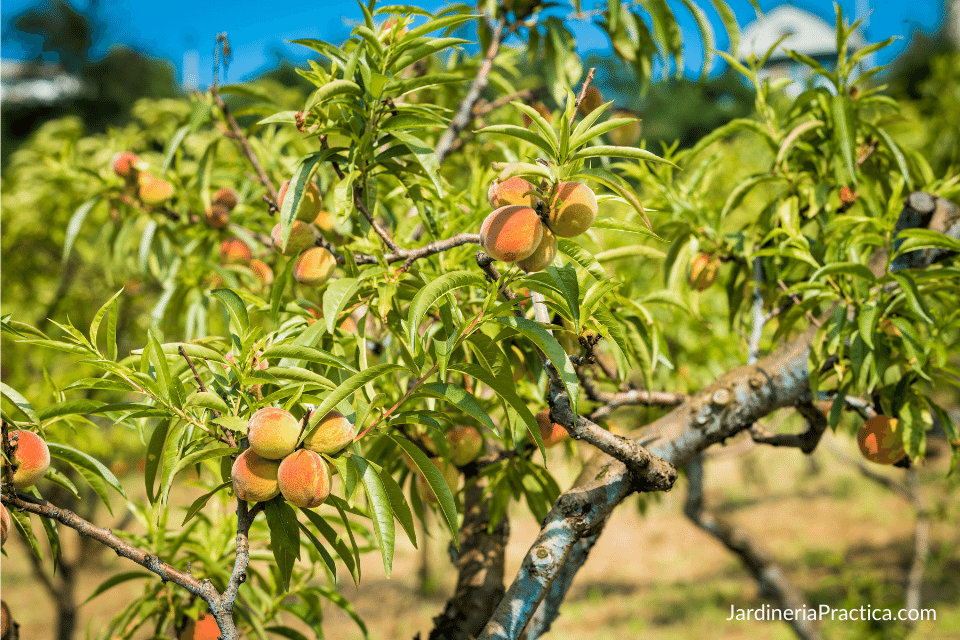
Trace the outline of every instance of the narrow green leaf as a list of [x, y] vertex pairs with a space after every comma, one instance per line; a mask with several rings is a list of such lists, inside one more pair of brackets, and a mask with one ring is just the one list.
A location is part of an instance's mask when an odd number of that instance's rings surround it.
[[447, 273], [434, 280], [420, 290], [414, 297], [409, 307], [408, 314], [408, 337], [410, 345], [416, 345], [417, 331], [424, 316], [431, 306], [452, 291], [467, 286], [486, 287], [486, 281], [480, 274], [470, 271], [462, 270]]
[[454, 545], [459, 549], [458, 518], [454, 499], [449, 487], [440, 471], [419, 447], [405, 438], [388, 433], [387, 436], [391, 438], [413, 461], [418, 470], [423, 474], [429, 485], [438, 499], [440, 508], [448, 527]]
[[339, 315], [359, 288], [359, 280], [355, 278], [340, 278], [329, 284], [322, 297], [322, 308], [328, 332], [333, 334], [337, 326]]
[[245, 335], [249, 328], [249, 320], [246, 307], [240, 297], [235, 293], [228, 289], [213, 290], [212, 295], [222, 303], [229, 313], [236, 325], [237, 329], [241, 336]]
[[193, 502], [188, 509], [181, 526], [185, 525], [191, 519], [200, 511], [215, 494], [232, 485], [232, 481], [228, 481], [221, 484], [214, 489], [202, 495]]
[[380, 546], [385, 573], [388, 578], [391, 574], [395, 543], [395, 527], [390, 498], [387, 494], [379, 475], [373, 465], [361, 457], [357, 456], [350, 456], [349, 460], [357, 470], [367, 495], [368, 504], [375, 534]]
[[274, 499], [266, 502], [264, 510], [270, 531], [270, 544], [280, 575], [280, 581], [284, 591], [289, 591], [294, 564], [300, 556], [300, 543], [299, 528], [296, 513], [290, 505], [281, 499]]
[[422, 392], [445, 400], [453, 404], [466, 413], [492, 430], [497, 430], [492, 420], [475, 397], [460, 386], [452, 383], [429, 383], [420, 388]]
[[95, 197], [83, 203], [74, 213], [69, 221], [66, 229], [63, 254], [61, 264], [66, 265], [71, 255], [74, 245], [85, 220], [90, 212], [101, 200]]
[[567, 391], [573, 413], [577, 415], [577, 401], [579, 386], [577, 376], [572, 364], [563, 349], [554, 337], [538, 323], [525, 318], [520, 318], [513, 316], [499, 317], [497, 321], [519, 331], [536, 344], [548, 357], [556, 369]]

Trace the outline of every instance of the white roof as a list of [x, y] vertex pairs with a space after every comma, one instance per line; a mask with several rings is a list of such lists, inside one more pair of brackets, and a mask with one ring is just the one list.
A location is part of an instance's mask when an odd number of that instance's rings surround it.
[[[772, 57], [787, 57], [783, 49], [791, 49], [812, 57], [822, 55], [829, 55], [837, 53], [835, 27], [818, 16], [789, 5], [781, 5], [760, 17], [744, 29], [739, 46], [738, 54], [741, 59], [747, 57], [752, 53], [762, 57], [782, 36], [787, 35]], [[863, 39], [855, 33], [850, 37], [849, 44], [855, 49], [863, 47]]]

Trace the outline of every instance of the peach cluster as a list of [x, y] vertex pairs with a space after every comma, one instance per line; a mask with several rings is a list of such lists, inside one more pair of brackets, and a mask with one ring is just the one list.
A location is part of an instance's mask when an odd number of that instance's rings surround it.
[[138, 199], [146, 205], [157, 206], [164, 204], [173, 194], [173, 185], [167, 181], [156, 177], [144, 170], [147, 165], [135, 154], [128, 151], [123, 151], [115, 154], [111, 160], [111, 167], [115, 174], [124, 179], [128, 186], [134, 190]]
[[534, 185], [521, 177], [508, 177], [516, 166], [512, 164], [504, 168], [499, 177], [492, 182], [488, 190], [488, 201], [495, 210], [486, 217], [480, 228], [480, 245], [493, 259], [505, 262], [515, 262], [528, 273], [542, 270], [553, 263], [558, 247], [557, 237], [572, 237], [583, 233], [594, 223], [598, 210], [596, 196], [590, 188], [579, 182], [561, 182], [543, 199]]
[[212, 227], [218, 229], [224, 228], [228, 223], [230, 219], [230, 214], [237, 205], [239, 201], [239, 195], [232, 189], [224, 188], [217, 191], [212, 198], [210, 205], [205, 212], [205, 218], [208, 224]]
[[329, 495], [332, 481], [327, 463], [320, 454], [334, 454], [346, 447], [355, 437], [354, 427], [340, 412], [332, 411], [325, 415], [304, 439], [302, 448], [297, 448], [301, 430], [301, 422], [286, 410], [267, 406], [255, 412], [248, 422], [247, 439], [250, 447], [238, 456], [232, 467], [231, 478], [238, 498], [253, 502], [267, 501], [279, 495], [297, 507], [313, 508], [323, 503]]
[[[323, 209], [323, 202], [318, 186], [311, 181], [304, 190], [296, 213], [296, 217], [291, 226], [286, 245], [282, 245], [281, 224], [277, 222], [271, 233], [274, 250], [281, 255], [289, 257], [299, 256], [293, 268], [293, 276], [300, 283], [306, 286], [315, 287], [321, 285], [331, 277], [336, 266], [336, 259], [330, 251], [323, 247], [316, 246], [317, 236], [317, 227], [328, 232], [333, 230], [332, 215]], [[289, 185], [288, 181], [281, 185], [278, 195], [278, 206], [282, 207]]]

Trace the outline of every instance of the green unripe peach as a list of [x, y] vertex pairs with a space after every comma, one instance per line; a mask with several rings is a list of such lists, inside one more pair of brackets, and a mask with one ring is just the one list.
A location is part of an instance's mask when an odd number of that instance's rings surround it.
[[[303, 192], [295, 219], [307, 223], [313, 222], [317, 217], [323, 206], [322, 196], [317, 185], [311, 181], [306, 187]], [[282, 184], [278, 192], [278, 206], [282, 207], [285, 196], [289, 187], [290, 181], [288, 180]]]
[[336, 260], [332, 253], [323, 247], [313, 247], [301, 254], [293, 269], [293, 276], [298, 282], [307, 286], [319, 286], [328, 280], [336, 267]]
[[173, 195], [173, 188], [172, 184], [162, 179], [156, 178], [147, 172], [141, 172], [138, 177], [138, 196], [144, 204], [156, 206], [164, 203]]
[[[617, 146], [630, 146], [634, 145], [639, 141], [642, 130], [642, 124], [639, 120], [631, 123], [625, 124], [616, 129], [612, 130], [608, 134], [612, 143]], [[635, 118], [634, 114], [628, 111], [617, 111], [612, 114], [610, 118]]]
[[315, 245], [316, 237], [314, 230], [312, 226], [296, 219], [291, 225], [289, 237], [285, 248], [281, 250], [280, 246], [281, 238], [281, 223], [277, 223], [272, 230], [271, 234], [274, 250], [278, 253], [285, 256], [295, 256]]
[[272, 460], [278, 460], [293, 452], [297, 445], [301, 429], [300, 422], [291, 414], [284, 409], [272, 407], [265, 407], [254, 413], [249, 420], [247, 436], [250, 448], [256, 452], [261, 457]]
[[13, 454], [12, 464], [15, 468], [13, 478], [14, 486], [19, 489], [24, 489], [33, 485], [44, 476], [50, 465], [50, 454], [46, 442], [38, 435], [29, 431], [18, 430], [8, 433], [8, 439], [11, 445], [16, 444]]
[[323, 417], [309, 433], [302, 443], [304, 447], [318, 453], [331, 454], [337, 453], [352, 442], [356, 434], [353, 425], [340, 411], [332, 410]]
[[719, 258], [710, 255], [706, 253], [699, 253], [694, 259], [691, 264], [691, 270], [689, 278], [689, 285], [699, 291], [703, 291], [713, 285], [717, 278], [720, 264]]
[[549, 410], [543, 410], [536, 415], [536, 419], [540, 432], [543, 443], [545, 448], [553, 447], [561, 442], [569, 436], [567, 430], [562, 426], [551, 421], [549, 415]]
[[483, 439], [478, 429], [468, 425], [455, 426], [445, 434], [450, 462], [459, 467], [471, 463], [479, 457], [483, 449]]
[[902, 441], [902, 433], [900, 429], [898, 420], [884, 415], [877, 415], [865, 422], [858, 431], [857, 436], [858, 444], [862, 454], [866, 459], [879, 464], [893, 464], [906, 456]]
[[244, 265], [250, 263], [252, 256], [250, 248], [242, 241], [235, 238], [223, 240], [220, 246], [220, 254], [221, 264], [227, 265], [232, 264], [239, 264]]
[[495, 210], [483, 221], [480, 231], [480, 245], [493, 259], [505, 262], [515, 262], [529, 257], [538, 247], [543, 235], [543, 225], [535, 210], [529, 207], [518, 205], [508, 205]]
[[238, 456], [232, 467], [231, 476], [234, 490], [238, 498], [251, 502], [262, 502], [272, 499], [280, 493], [278, 478], [279, 461], [267, 459], [258, 455], [252, 449], [248, 449]]
[[573, 237], [586, 231], [593, 224], [598, 212], [598, 207], [596, 197], [592, 189], [579, 182], [564, 182], [559, 184], [557, 189], [550, 203], [547, 224], [556, 236], [563, 237]]
[[283, 459], [280, 464], [278, 472], [278, 482], [281, 493], [287, 501], [296, 506], [306, 508], [314, 508], [323, 503], [329, 495], [331, 487], [331, 479], [326, 463], [320, 455], [308, 449], [298, 449]]
[[552, 264], [557, 253], [558, 249], [558, 242], [553, 232], [544, 224], [542, 239], [536, 250], [528, 257], [517, 262], [518, 266], [526, 272], [529, 273], [540, 271]]
[[[455, 496], [458, 490], [459, 478], [459, 473], [456, 467], [449, 462], [443, 460], [442, 458], [435, 457], [430, 459], [441, 473], [452, 494]], [[424, 504], [439, 504], [439, 501], [426, 478], [422, 473], [418, 472], [415, 480], [417, 493]]]

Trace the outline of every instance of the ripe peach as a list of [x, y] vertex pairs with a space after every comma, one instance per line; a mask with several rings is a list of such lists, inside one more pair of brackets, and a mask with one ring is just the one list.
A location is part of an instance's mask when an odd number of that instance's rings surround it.
[[[295, 219], [306, 223], [313, 222], [319, 214], [323, 206], [322, 196], [317, 185], [311, 181], [304, 190], [301, 198], [300, 206]], [[289, 187], [289, 180], [282, 184], [278, 192], [278, 206], [282, 207], [285, 195]]]
[[15, 436], [19, 436], [13, 454], [12, 464], [15, 468], [13, 479], [15, 487], [19, 489], [24, 489], [33, 485], [43, 477], [50, 465], [50, 454], [46, 443], [41, 437], [31, 431], [18, 430], [8, 433], [8, 439], [12, 445], [15, 441]]
[[529, 257], [538, 247], [543, 235], [543, 225], [537, 213], [531, 208], [519, 205], [508, 205], [495, 210], [483, 221], [480, 231], [480, 245], [493, 259], [505, 262], [515, 262]]
[[455, 427], [446, 433], [446, 438], [450, 462], [459, 467], [474, 461], [481, 453], [483, 449], [483, 439], [478, 429], [467, 424]]
[[328, 211], [324, 210], [320, 210], [312, 222], [320, 231], [331, 232], [335, 230], [335, 221], [333, 215]]
[[[445, 462], [442, 458], [434, 457], [429, 459], [441, 472], [452, 494], [456, 495], [458, 490], [459, 478], [459, 473], [456, 467], [449, 462]], [[423, 504], [439, 504], [439, 501], [424, 475], [418, 471], [415, 482], [417, 492]]]
[[557, 189], [550, 203], [547, 224], [556, 235], [562, 237], [573, 237], [586, 231], [592, 224], [598, 212], [598, 207], [596, 197], [592, 189], [579, 182], [564, 182], [559, 184]]
[[138, 198], [145, 204], [154, 206], [163, 204], [173, 195], [173, 188], [172, 184], [162, 179], [156, 178], [147, 172], [141, 172], [138, 177]]
[[179, 637], [180, 640], [218, 640], [221, 636], [220, 630], [213, 615], [204, 612], [200, 613], [197, 620], [189, 619]]
[[356, 434], [353, 424], [339, 411], [331, 410], [318, 422], [303, 441], [304, 447], [318, 453], [331, 454], [338, 452], [352, 442]]
[[526, 272], [530, 273], [543, 270], [548, 266], [552, 264], [557, 253], [558, 247], [558, 243], [555, 234], [544, 224], [542, 239], [536, 250], [528, 257], [517, 262], [518, 266]]
[[280, 250], [281, 230], [281, 224], [277, 223], [272, 230], [271, 234], [274, 250], [284, 256], [295, 256], [315, 245], [316, 237], [312, 226], [296, 219], [292, 224], [286, 247], [284, 250]]
[[293, 269], [293, 276], [298, 282], [307, 286], [319, 286], [328, 280], [336, 267], [336, 260], [332, 253], [323, 247], [312, 247], [300, 255]]
[[225, 206], [231, 212], [237, 205], [239, 201], [239, 195], [235, 190], [228, 188], [223, 188], [214, 193], [211, 203]]
[[8, 532], [12, 525], [11, 518], [4, 505], [0, 504], [0, 546], [3, 546], [8, 536]]
[[247, 449], [237, 457], [232, 467], [231, 476], [233, 487], [238, 499], [254, 502], [260, 502], [270, 500], [280, 493], [278, 482], [278, 469], [281, 461], [267, 459], [260, 456], [252, 449]]
[[709, 254], [701, 252], [696, 256], [691, 264], [691, 270], [689, 278], [689, 284], [691, 288], [695, 288], [699, 291], [703, 291], [713, 285], [717, 278], [720, 263], [720, 259]]
[[216, 229], [222, 229], [229, 223], [230, 215], [230, 211], [225, 205], [213, 203], [205, 210], [205, 219], [208, 225]]
[[9, 640], [12, 623], [12, 616], [9, 607], [5, 601], [0, 601], [0, 637], [3, 640]]
[[242, 241], [235, 238], [222, 241], [220, 248], [220, 254], [221, 264], [227, 265], [232, 264], [249, 264], [252, 256], [250, 248]]
[[111, 167], [116, 175], [122, 178], [127, 179], [132, 178], [136, 173], [141, 162], [140, 158], [131, 152], [123, 151], [115, 154], [111, 160]]
[[248, 266], [254, 274], [261, 286], [265, 288], [270, 286], [273, 282], [274, 278], [273, 272], [270, 266], [259, 260], [251, 260]]
[[543, 442], [545, 448], [553, 447], [563, 441], [569, 435], [566, 429], [562, 426], [551, 421], [549, 415], [549, 410], [544, 410], [535, 415]]
[[877, 415], [865, 422], [857, 432], [857, 441], [862, 454], [866, 459], [879, 464], [893, 464], [906, 456], [902, 441], [902, 433], [899, 429], [899, 420], [883, 415]]
[[264, 407], [255, 412], [248, 422], [248, 429], [247, 436], [250, 448], [262, 457], [273, 460], [278, 460], [294, 451], [298, 441], [301, 429], [300, 421], [284, 409], [273, 407]]
[[310, 508], [316, 507], [323, 503], [329, 495], [331, 487], [331, 480], [326, 463], [320, 455], [308, 449], [299, 449], [287, 456], [281, 461], [278, 473], [278, 481], [281, 493], [286, 500], [299, 507]]
[[523, 205], [535, 208], [539, 200], [535, 191], [534, 185], [520, 177], [503, 178], [517, 164], [511, 164], [503, 169], [500, 176], [491, 183], [488, 189], [488, 201], [492, 207], [497, 208], [509, 205]]
[[[538, 112], [548, 123], [552, 123], [552, 112], [541, 102], [536, 102], [530, 106]], [[534, 120], [525, 113], [522, 115], [524, 126], [529, 128], [533, 121]]]

